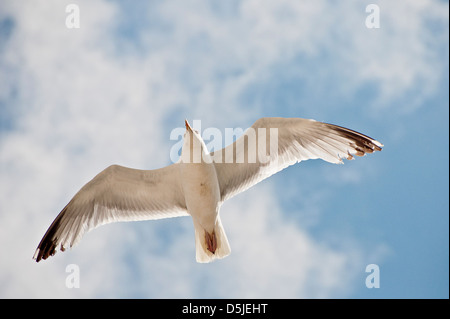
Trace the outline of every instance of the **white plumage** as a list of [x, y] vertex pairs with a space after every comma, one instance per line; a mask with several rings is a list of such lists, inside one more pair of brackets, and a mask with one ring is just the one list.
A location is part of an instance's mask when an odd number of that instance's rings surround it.
[[197, 262], [207, 262], [229, 255], [231, 250], [219, 214], [220, 206], [224, 201], [254, 185], [288, 166], [304, 160], [320, 158], [331, 163], [342, 163], [342, 158], [353, 159], [353, 155], [361, 156], [374, 151], [381, 151], [381, 143], [361, 133], [335, 125], [299, 118], [260, 118], [243, 135], [232, 144], [218, 151], [209, 153], [199, 133], [193, 130], [186, 121], [186, 131], [180, 159], [177, 163], [155, 170], [139, 170], [116, 165], [110, 166], [101, 172], [83, 187], [64, 208], [52, 223], [39, 244], [33, 257], [37, 262], [55, 254], [58, 248], [62, 251], [77, 244], [84, 233], [101, 225], [113, 222], [149, 220], [181, 216], [192, 216], [195, 230], [196, 258]]

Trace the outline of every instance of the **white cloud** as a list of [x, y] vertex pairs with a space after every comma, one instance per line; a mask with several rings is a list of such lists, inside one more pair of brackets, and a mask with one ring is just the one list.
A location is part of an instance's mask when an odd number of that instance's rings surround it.
[[352, 268], [359, 262], [353, 258], [351, 251], [334, 251], [311, 237], [291, 219], [280, 210], [274, 197], [270, 195], [273, 191], [271, 187], [260, 185], [258, 190], [252, 191], [231, 202], [224, 210], [224, 223], [229, 224], [228, 229], [233, 244], [232, 248], [235, 255], [233, 259], [234, 269], [230, 272], [239, 274], [240, 281], [230, 283], [240, 285], [238, 297], [253, 298], [270, 297], [274, 298], [311, 297], [329, 297], [337, 292], [341, 295], [347, 293], [345, 287], [355, 278], [349, 278], [348, 274], [355, 274]]
[[[234, 2], [235, 8], [213, 8], [200, 1], [165, 2], [157, 5], [160, 22], [168, 26], [165, 30], [143, 28], [139, 35], [145, 51], [138, 54], [131, 48], [118, 50], [118, 45], [131, 45], [115, 38], [120, 12], [115, 2], [80, 1], [81, 29], [65, 29], [65, 6], [69, 1], [34, 1], [30, 7], [11, 1], [4, 4], [2, 16], [11, 15], [15, 23], [10, 39], [0, 53], [0, 66], [4, 75], [0, 81], [0, 97], [20, 110], [13, 131], [3, 132], [0, 141], [0, 254], [0, 296], [5, 297], [245, 297], [313, 297], [344, 296], [350, 292], [365, 255], [357, 245], [335, 249], [313, 237], [284, 215], [272, 193], [274, 185], [268, 183], [232, 200], [223, 207], [223, 221], [232, 246], [232, 256], [213, 264], [201, 265], [195, 264], [193, 228], [189, 220], [106, 226], [89, 233], [77, 248], [36, 265], [31, 259], [37, 243], [56, 214], [80, 187], [102, 169], [112, 163], [141, 168], [156, 168], [167, 164], [169, 159], [171, 125], [182, 125], [184, 117], [201, 118], [205, 126], [247, 127], [260, 115], [259, 110], [242, 105], [240, 98], [252, 84], [271, 80], [277, 65], [301, 58], [311, 61], [324, 52], [336, 56], [341, 65], [326, 65], [312, 74], [309, 69], [298, 74], [310, 88], [330, 85], [327, 75], [343, 72], [342, 81], [335, 90], [354, 93], [362, 83], [376, 82], [380, 87], [382, 99], [394, 99], [416, 88], [424, 78], [432, 80], [423, 94], [427, 95], [440, 76], [433, 76], [437, 66], [431, 60], [433, 53], [424, 40], [429, 34], [420, 17], [423, 8], [405, 1], [400, 4], [381, 3], [382, 27], [378, 36], [370, 37], [364, 26], [365, 12], [356, 1], [337, 7], [326, 2], [256, 1]], [[80, 290], [65, 288], [65, 266], [72, 262], [80, 265], [82, 276]], [[443, 18], [439, 8], [449, 5], [424, 0], [427, 16]], [[359, 183], [359, 172], [344, 170], [341, 177], [348, 183]], [[304, 64], [292, 62], [292, 75]], [[384, 50], [384, 44], [393, 45], [393, 50]], [[398, 19], [396, 14], [406, 11], [406, 16]], [[333, 36], [346, 43], [335, 43]]]

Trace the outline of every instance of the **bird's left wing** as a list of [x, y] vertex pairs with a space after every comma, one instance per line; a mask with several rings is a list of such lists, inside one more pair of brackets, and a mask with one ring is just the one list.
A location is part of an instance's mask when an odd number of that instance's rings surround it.
[[71, 247], [79, 242], [84, 233], [103, 224], [122, 221], [133, 221], [157, 219], [188, 215], [181, 185], [179, 180], [178, 165], [173, 164], [163, 168], [154, 170], [143, 170], [133, 169], [117, 165], [110, 166], [101, 172], [85, 185], [80, 190], [64, 208], [52, 223], [39, 244], [33, 257], [37, 262], [55, 254], [58, 248], [63, 251], [68, 247]]
[[376, 151], [380, 151], [383, 145], [379, 142], [361, 133], [339, 126], [307, 119], [295, 118], [260, 118], [239, 138], [232, 144], [220, 150], [211, 153], [216, 170], [221, 194], [221, 200], [223, 201], [245, 190], [268, 177], [295, 163], [306, 160], [319, 158], [332, 163], [342, 163], [342, 158], [353, 159], [353, 155], [361, 156]]

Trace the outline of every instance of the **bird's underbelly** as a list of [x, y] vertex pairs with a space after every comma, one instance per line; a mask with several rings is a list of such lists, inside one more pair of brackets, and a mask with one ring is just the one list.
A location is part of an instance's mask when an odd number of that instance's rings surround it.
[[181, 163], [181, 169], [182, 185], [186, 203], [187, 209], [190, 215], [206, 228], [213, 227], [215, 223], [219, 209], [220, 195], [220, 190], [214, 164], [202, 163]]

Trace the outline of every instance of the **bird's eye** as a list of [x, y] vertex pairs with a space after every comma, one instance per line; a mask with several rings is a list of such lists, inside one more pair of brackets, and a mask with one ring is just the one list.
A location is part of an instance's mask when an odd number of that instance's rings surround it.
[[198, 134], [200, 133], [196, 130], [193, 131]]

